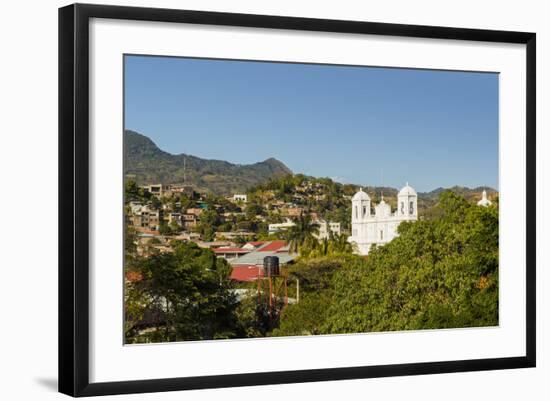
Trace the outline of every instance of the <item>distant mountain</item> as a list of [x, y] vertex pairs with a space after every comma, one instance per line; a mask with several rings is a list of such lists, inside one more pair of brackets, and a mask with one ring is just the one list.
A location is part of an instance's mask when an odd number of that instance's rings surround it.
[[[498, 191], [491, 187], [483, 186], [472, 188], [457, 186], [446, 188], [440, 187], [428, 192], [418, 192], [418, 211], [422, 214], [436, 205], [440, 195], [443, 191], [450, 190], [471, 202], [476, 202], [480, 200], [482, 195], [483, 190], [485, 190], [489, 199], [494, 200], [498, 195]], [[363, 190], [369, 194], [371, 201], [375, 204], [379, 203], [381, 199], [381, 195], [384, 195], [384, 199], [393, 209], [397, 208], [397, 196], [399, 189], [390, 187], [362, 186]], [[345, 184], [351, 188], [352, 193], [358, 190], [360, 186], [355, 184]]]
[[127, 129], [124, 133], [124, 176], [132, 176], [140, 184], [147, 184], [160, 183], [167, 184], [184, 182], [192, 186], [199, 192], [209, 191], [219, 194], [227, 194], [247, 191], [249, 187], [265, 182], [271, 178], [293, 173], [284, 163], [272, 158], [257, 163], [246, 165], [233, 164], [226, 161], [203, 159], [195, 156], [182, 154], [175, 155], [162, 151], [150, 138]]
[[489, 199], [494, 199], [498, 195], [498, 191], [490, 187], [484, 186], [473, 188], [458, 186], [454, 186], [449, 188], [444, 188], [440, 187], [429, 192], [418, 192], [418, 205], [419, 211], [428, 209], [437, 203], [440, 193], [446, 190], [450, 190], [459, 195], [472, 202], [476, 202], [480, 200], [482, 195], [483, 190], [485, 190]]
[[473, 200], [477, 198], [481, 199], [481, 195], [484, 190], [486, 191], [489, 199], [498, 194], [498, 191], [493, 188], [486, 186], [482, 186], [474, 188], [470, 188], [461, 186], [452, 186], [454, 187], [444, 188], [440, 187], [429, 192], [422, 192], [418, 194], [420, 198], [421, 197], [428, 200], [429, 199], [437, 200], [440, 193], [446, 190], [450, 190], [459, 195], [460, 195], [469, 200]]

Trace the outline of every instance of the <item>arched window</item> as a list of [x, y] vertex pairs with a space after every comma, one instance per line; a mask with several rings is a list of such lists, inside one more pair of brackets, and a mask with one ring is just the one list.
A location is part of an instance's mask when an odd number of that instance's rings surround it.
[[401, 213], [402, 215], [405, 214], [404, 207], [404, 202], [401, 202]]
[[410, 201], [409, 209], [409, 213], [410, 215], [414, 214], [414, 202], [412, 201]]
[[363, 206], [363, 213], [362, 215], [363, 217], [366, 216], [367, 212], [367, 210], [366, 206]]

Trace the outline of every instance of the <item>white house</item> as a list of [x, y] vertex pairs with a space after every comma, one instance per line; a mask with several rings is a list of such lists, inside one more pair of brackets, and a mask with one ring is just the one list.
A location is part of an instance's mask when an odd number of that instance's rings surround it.
[[[315, 235], [319, 240], [329, 238], [331, 232], [335, 235], [340, 235], [341, 231], [341, 227], [340, 223], [336, 222], [328, 222], [324, 220], [316, 220], [311, 223], [318, 225], [319, 233]], [[282, 223], [274, 223], [268, 225], [268, 229], [269, 235], [283, 230], [286, 230], [294, 226], [295, 224], [292, 220], [288, 219]]]
[[286, 219], [286, 221], [282, 223], [273, 223], [268, 225], [268, 230], [269, 234], [271, 234], [284, 230], [286, 230], [294, 226], [295, 224], [292, 220], [288, 219]]
[[392, 213], [390, 205], [385, 202], [382, 195], [382, 200], [378, 205], [374, 206], [374, 215], [371, 210], [371, 200], [368, 194], [361, 189], [352, 197], [352, 235], [348, 238], [348, 242], [356, 245], [358, 253], [362, 255], [367, 255], [372, 245], [383, 245], [394, 239], [397, 235], [397, 228], [402, 221], [415, 221], [418, 219], [417, 208], [417, 192], [411, 187], [408, 184], [401, 189], [397, 196], [397, 210]]
[[318, 226], [319, 230], [318, 234], [316, 235], [318, 239], [326, 239], [330, 237], [330, 233], [332, 232], [332, 234], [336, 235], [340, 235], [341, 233], [341, 226], [339, 222], [328, 222], [324, 220], [319, 220], [315, 222]]
[[247, 195], [245, 194], [234, 194], [232, 198], [234, 202], [241, 202], [246, 203], [247, 201]]

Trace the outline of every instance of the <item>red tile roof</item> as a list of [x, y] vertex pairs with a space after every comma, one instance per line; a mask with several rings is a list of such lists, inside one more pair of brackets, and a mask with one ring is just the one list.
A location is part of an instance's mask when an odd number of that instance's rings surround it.
[[257, 250], [260, 252], [275, 252], [279, 250], [287, 245], [286, 241], [282, 240], [275, 240]]
[[263, 278], [263, 269], [262, 269], [255, 265], [234, 265], [230, 278], [235, 281], [248, 282], [255, 281], [258, 277], [259, 274]]
[[255, 247], [257, 247], [262, 245], [266, 242], [264, 241], [250, 241], [252, 242], [247, 242], [247, 244], [249, 244]]
[[125, 275], [127, 281], [132, 282], [132, 283], [135, 282], [141, 281], [143, 278], [142, 274], [140, 272], [136, 271], [127, 271]]

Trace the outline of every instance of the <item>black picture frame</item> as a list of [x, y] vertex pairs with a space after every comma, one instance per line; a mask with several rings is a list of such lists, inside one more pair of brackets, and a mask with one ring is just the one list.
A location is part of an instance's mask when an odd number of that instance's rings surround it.
[[[364, 22], [258, 15], [98, 5], [74, 4], [59, 9], [59, 308], [59, 391], [72, 396], [86, 396], [228, 387], [351, 379], [534, 367], [536, 363], [536, 321], [535, 311], [536, 252], [536, 182], [535, 178], [536, 152], [536, 34], [532, 33]], [[89, 46], [89, 22], [91, 18], [98, 18], [246, 27], [394, 36], [526, 44], [526, 151], [527, 155], [526, 200], [526, 352], [524, 356], [503, 358], [447, 361], [275, 372], [269, 372], [114, 382], [90, 383], [89, 378], [89, 213], [89, 115], [89, 85], [88, 76]]]

